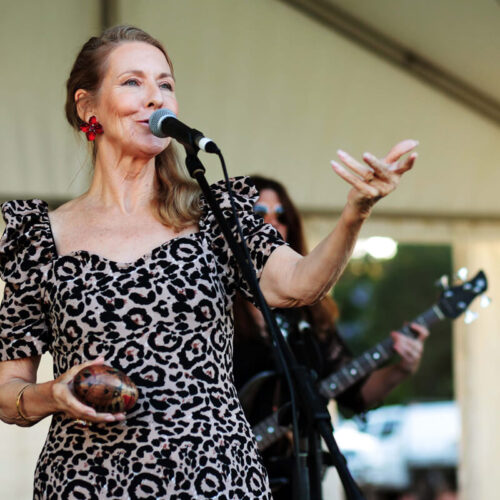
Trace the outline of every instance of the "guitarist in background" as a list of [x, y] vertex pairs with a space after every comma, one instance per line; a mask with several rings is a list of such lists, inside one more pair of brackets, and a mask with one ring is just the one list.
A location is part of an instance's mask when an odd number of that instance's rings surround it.
[[[322, 378], [338, 370], [352, 359], [351, 354], [339, 336], [335, 326], [338, 315], [337, 306], [331, 297], [327, 296], [317, 304], [297, 309], [275, 310], [279, 325], [299, 361], [312, 369]], [[357, 413], [378, 405], [391, 390], [417, 370], [422, 356], [424, 342], [429, 333], [426, 327], [413, 323], [410, 328], [418, 335], [415, 340], [398, 332], [392, 332], [394, 348], [401, 358], [397, 363], [379, 369], [347, 390], [337, 398], [338, 404]], [[234, 307], [235, 334], [234, 343], [234, 375], [236, 388], [240, 390], [251, 379], [259, 373], [269, 371], [280, 372], [279, 363], [276, 363], [265, 323], [259, 310], [238, 295]], [[303, 255], [307, 253], [301, 218], [283, 185], [274, 180], [254, 175], [252, 179], [261, 194], [254, 210], [263, 217], [265, 222], [273, 225], [292, 249]], [[292, 447], [287, 437], [263, 452], [264, 461], [269, 473], [274, 499], [291, 499]], [[286, 400], [286, 390], [279, 376], [263, 383], [255, 399], [258, 403], [244, 409], [249, 422], [253, 425], [280, 407]]]

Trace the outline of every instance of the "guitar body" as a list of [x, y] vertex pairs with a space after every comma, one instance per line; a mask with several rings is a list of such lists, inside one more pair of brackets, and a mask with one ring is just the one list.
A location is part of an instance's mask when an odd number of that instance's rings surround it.
[[[254, 339], [234, 339], [234, 355], [235, 373], [240, 371], [240, 376], [236, 383], [239, 398], [248, 420], [252, 424], [276, 410], [283, 404], [289, 401], [288, 388], [280, 369], [280, 362], [276, 357], [269, 340], [260, 338]], [[335, 371], [350, 361], [352, 357], [334, 327], [321, 340], [317, 338], [310, 325], [310, 318], [307, 308], [295, 309], [276, 310], [275, 315], [279, 326], [298, 362], [310, 368], [317, 378], [322, 378]], [[248, 366], [244, 384], [242, 380], [241, 373], [245, 361], [252, 360], [253, 372]], [[350, 402], [346, 399], [346, 406], [353, 406], [357, 404], [358, 400]], [[261, 371], [256, 370], [256, 366], [261, 366]]]
[[[235, 339], [234, 349], [235, 355], [235, 366], [244, 356], [248, 359], [256, 359], [248, 354], [263, 350], [257, 355], [257, 364], [262, 365], [265, 358], [272, 368], [253, 374], [248, 381], [239, 388], [238, 394], [247, 418], [253, 427], [266, 417], [280, 409], [280, 413], [283, 419], [282, 433], [278, 439], [274, 439], [272, 444], [260, 450], [269, 476], [274, 499], [292, 499], [292, 481], [294, 466], [292, 444], [289, 431], [290, 413], [286, 404], [289, 400], [288, 387], [279, 370], [280, 363], [276, 361], [269, 340], [263, 349], [262, 339]], [[309, 318], [307, 308], [277, 311], [277, 322], [298, 360], [316, 370], [319, 376], [324, 376], [348, 361], [350, 357], [336, 331], [332, 328], [327, 342], [318, 340], [311, 330], [307, 321]], [[278, 414], [275, 423], [266, 429], [267, 434], [278, 426]], [[331, 355], [328, 360], [327, 353]]]
[[270, 384], [274, 387], [277, 382], [277, 375], [276, 371], [266, 371], [260, 372], [253, 376], [238, 392], [238, 397], [246, 414], [253, 414], [252, 409], [262, 404], [262, 400], [260, 398], [262, 394]]

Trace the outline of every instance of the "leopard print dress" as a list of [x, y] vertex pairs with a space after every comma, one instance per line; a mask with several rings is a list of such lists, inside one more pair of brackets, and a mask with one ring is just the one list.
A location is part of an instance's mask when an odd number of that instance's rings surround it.
[[[49, 432], [35, 470], [34, 499], [259, 499], [271, 499], [267, 478], [250, 429], [238, 400], [232, 376], [233, 297], [237, 289], [251, 297], [212, 213], [202, 198], [203, 211], [198, 232], [171, 239], [132, 263], [118, 263], [83, 250], [58, 257], [51, 229], [46, 202], [38, 200], [8, 202], [1, 207], [7, 226], [0, 242], [0, 276], [6, 283], [0, 311], [0, 360], [11, 360], [51, 352], [56, 378], [72, 366], [103, 355], [107, 363], [127, 373], [139, 388], [139, 400], [124, 422], [95, 424], [83, 429], [62, 414], [53, 415]], [[245, 177], [231, 180], [239, 216], [258, 276], [272, 251], [283, 244], [275, 230], [252, 213], [257, 191]], [[230, 213], [230, 201], [223, 181], [212, 186], [227, 218]]]

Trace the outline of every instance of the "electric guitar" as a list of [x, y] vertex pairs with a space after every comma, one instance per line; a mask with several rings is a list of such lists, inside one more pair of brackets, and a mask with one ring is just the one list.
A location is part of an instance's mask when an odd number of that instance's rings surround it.
[[[393, 348], [394, 342], [392, 337], [388, 337], [350, 362], [341, 369], [322, 380], [318, 384], [318, 390], [321, 395], [329, 399], [337, 396], [388, 361], [395, 353]], [[487, 279], [483, 271], [479, 271], [474, 278], [459, 285], [444, 289], [437, 303], [415, 318], [411, 323], [418, 323], [428, 328], [446, 318], [455, 319], [465, 312], [472, 301], [479, 295], [485, 292], [487, 288]], [[261, 421], [252, 428], [258, 447], [262, 451], [276, 442], [288, 432], [289, 428], [278, 424], [278, 410]], [[256, 394], [257, 389], [250, 389], [249, 385], [254, 381], [253, 385], [257, 387], [274, 372], [264, 372], [261, 377], [256, 376], [244, 386], [241, 392]], [[409, 327], [405, 325], [399, 332], [410, 337], [416, 337]]]

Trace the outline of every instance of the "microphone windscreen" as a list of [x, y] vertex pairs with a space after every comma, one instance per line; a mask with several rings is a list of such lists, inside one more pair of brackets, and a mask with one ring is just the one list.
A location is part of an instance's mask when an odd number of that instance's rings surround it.
[[149, 120], [149, 126], [150, 130], [155, 136], [160, 137], [168, 137], [162, 130], [161, 125], [164, 119], [169, 118], [177, 118], [175, 112], [165, 108], [154, 111]]

